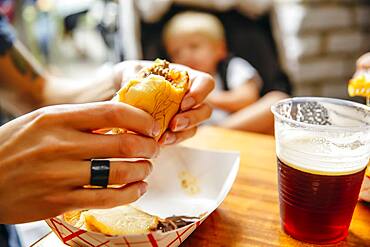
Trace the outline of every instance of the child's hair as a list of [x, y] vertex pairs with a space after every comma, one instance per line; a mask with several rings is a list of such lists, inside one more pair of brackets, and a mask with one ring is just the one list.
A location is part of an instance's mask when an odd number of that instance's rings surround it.
[[199, 33], [207, 36], [211, 39], [215, 41], [222, 41], [225, 39], [224, 34], [224, 30], [223, 26], [221, 22], [218, 18], [211, 14], [201, 12], [187, 11], [176, 15], [165, 25], [163, 35], [163, 39], [166, 44], [170, 37], [180, 34], [192, 34]]

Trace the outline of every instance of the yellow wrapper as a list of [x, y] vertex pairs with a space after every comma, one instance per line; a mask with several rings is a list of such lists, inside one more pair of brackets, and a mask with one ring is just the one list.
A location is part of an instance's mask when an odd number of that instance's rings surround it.
[[370, 75], [362, 74], [350, 80], [348, 87], [348, 92], [351, 97], [357, 96], [370, 97]]
[[[117, 95], [113, 100], [129, 104], [143, 110], [152, 115], [154, 119], [160, 123], [161, 127], [160, 135], [156, 138], [158, 139], [164, 133], [168, 126], [171, 119], [179, 110], [180, 105], [183, 98], [188, 89], [189, 83], [189, 77], [187, 71], [177, 71], [169, 68], [169, 63], [163, 60], [156, 59], [152, 67], [147, 68], [139, 72], [137, 79], [130, 80], [123, 88], [118, 91]], [[113, 133], [120, 133], [122, 130], [114, 128]]]

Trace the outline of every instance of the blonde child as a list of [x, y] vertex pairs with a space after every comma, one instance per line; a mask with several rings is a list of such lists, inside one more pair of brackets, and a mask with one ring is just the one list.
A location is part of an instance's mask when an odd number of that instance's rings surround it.
[[273, 119], [269, 109], [271, 104], [287, 96], [285, 92], [274, 90], [269, 91], [265, 95], [261, 95], [263, 83], [257, 71], [247, 61], [228, 52], [222, 23], [214, 16], [210, 14], [199, 12], [184, 12], [174, 16], [165, 26], [163, 34], [163, 40], [167, 52], [173, 62], [183, 64], [193, 68], [199, 70], [209, 73], [215, 77], [216, 81], [216, 88], [212, 94], [208, 97], [208, 102], [215, 109], [210, 121], [210, 123], [229, 128], [250, 131], [268, 133], [272, 133], [273, 127]]

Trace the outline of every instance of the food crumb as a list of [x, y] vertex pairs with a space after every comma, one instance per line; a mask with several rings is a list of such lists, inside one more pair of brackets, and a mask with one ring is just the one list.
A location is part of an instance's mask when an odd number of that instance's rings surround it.
[[181, 171], [178, 176], [180, 180], [180, 184], [183, 190], [189, 195], [194, 195], [198, 193], [199, 193], [200, 189], [199, 188], [197, 179], [187, 171]]

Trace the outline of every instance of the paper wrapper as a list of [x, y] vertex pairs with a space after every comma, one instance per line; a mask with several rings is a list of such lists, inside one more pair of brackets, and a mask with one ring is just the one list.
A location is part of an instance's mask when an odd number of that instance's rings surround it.
[[114, 236], [110, 236], [99, 233], [88, 232], [85, 230], [77, 228], [65, 222], [61, 216], [56, 217], [46, 220], [47, 223], [58, 237], [66, 244], [72, 246], [133, 246], [137, 247], [146, 246], [178, 246], [219, 206], [229, 192], [236, 177], [239, 167], [240, 155], [236, 152], [225, 152], [195, 149], [178, 146], [179, 147], [167, 147], [162, 150], [160, 155], [154, 162], [154, 168], [152, 174], [148, 177], [147, 181], [149, 185], [147, 193], [133, 205], [150, 214], [165, 218], [175, 215], [180, 216], [202, 216], [199, 220], [191, 224], [175, 230], [163, 233], [159, 231], [138, 235]]

